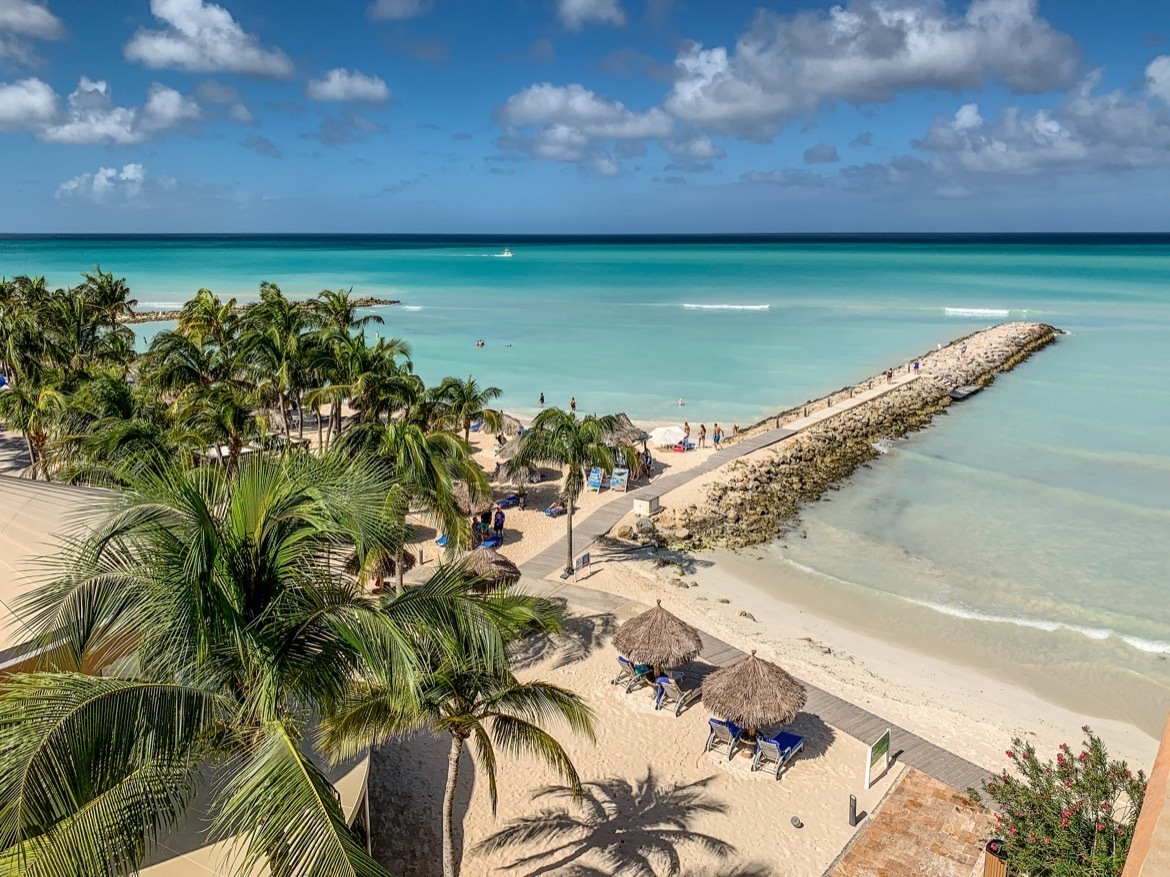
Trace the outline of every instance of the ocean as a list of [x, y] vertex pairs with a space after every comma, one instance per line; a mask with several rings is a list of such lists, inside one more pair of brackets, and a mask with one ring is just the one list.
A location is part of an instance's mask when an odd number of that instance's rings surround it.
[[541, 395], [562, 406], [575, 396], [580, 411], [625, 412], [638, 422], [744, 425], [892, 366], [962, 334], [1011, 318], [1048, 322], [1068, 332], [1054, 345], [887, 453], [802, 515], [806, 538], [791, 538], [762, 552], [783, 595], [898, 641], [990, 669], [1088, 715], [1113, 715], [1157, 734], [1170, 701], [1170, 236], [601, 238], [296, 237], [0, 237], [0, 275], [44, 274], [52, 285], [72, 284], [93, 264], [127, 279], [142, 308], [174, 306], [202, 287], [243, 300], [255, 298], [260, 280], [274, 281], [293, 297], [339, 287], [402, 301], [377, 311], [387, 322], [368, 331], [410, 340], [417, 372], [430, 382], [452, 373], [502, 388], [504, 408], [531, 416]]

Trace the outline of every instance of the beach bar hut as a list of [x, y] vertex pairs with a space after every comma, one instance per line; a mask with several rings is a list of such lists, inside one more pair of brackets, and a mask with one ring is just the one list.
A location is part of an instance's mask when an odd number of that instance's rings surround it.
[[471, 552], [463, 561], [463, 568], [474, 590], [484, 591], [504, 585], [512, 585], [519, 581], [521, 573], [516, 565], [493, 549], [480, 548]]
[[805, 706], [807, 695], [804, 686], [780, 667], [756, 656], [754, 649], [750, 655], [709, 675], [703, 682], [703, 702], [713, 713], [745, 729], [753, 737], [758, 728], [789, 724]]
[[614, 636], [613, 643], [620, 653], [635, 664], [652, 665], [657, 676], [661, 668], [677, 667], [697, 657], [703, 649], [701, 637], [697, 630], [662, 607], [660, 599], [656, 606], [623, 623]]

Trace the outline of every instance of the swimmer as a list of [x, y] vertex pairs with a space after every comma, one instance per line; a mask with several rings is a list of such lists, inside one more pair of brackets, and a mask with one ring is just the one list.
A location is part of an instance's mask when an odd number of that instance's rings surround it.
[[677, 402], [677, 406], [681, 407], [685, 406], [685, 402], [681, 397]]

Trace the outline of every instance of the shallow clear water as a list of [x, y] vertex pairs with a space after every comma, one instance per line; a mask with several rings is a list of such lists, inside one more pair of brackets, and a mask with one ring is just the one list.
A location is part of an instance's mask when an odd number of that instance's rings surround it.
[[[787, 587], [849, 616], [880, 618], [886, 633], [931, 647], [945, 641], [969, 660], [1017, 674], [1040, 690], [1087, 710], [1110, 711], [1154, 729], [1170, 703], [1170, 604], [1166, 585], [1170, 556], [1170, 241], [925, 242], [615, 243], [513, 241], [442, 246], [392, 239], [0, 239], [0, 274], [44, 273], [54, 285], [71, 283], [94, 262], [128, 279], [142, 306], [174, 304], [202, 286], [247, 299], [265, 279], [298, 296], [338, 285], [404, 302], [380, 311], [387, 325], [369, 330], [410, 339], [418, 372], [429, 380], [459, 373], [502, 388], [504, 407], [531, 414], [542, 391], [552, 405], [576, 396], [581, 411], [625, 411], [639, 421], [746, 423], [882, 370], [951, 338], [1008, 318], [1046, 321], [1072, 333], [853, 477], [854, 485], [805, 511], [806, 539], [791, 539], [770, 554]], [[507, 242], [515, 258], [494, 257]]]

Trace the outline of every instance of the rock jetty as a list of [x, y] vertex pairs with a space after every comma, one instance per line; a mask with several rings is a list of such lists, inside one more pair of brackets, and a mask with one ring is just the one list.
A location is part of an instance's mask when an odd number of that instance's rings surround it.
[[[177, 320], [181, 313], [181, 309], [167, 309], [169, 310], [137, 311], [129, 316], [123, 317], [120, 322], [130, 324], [160, 322]], [[395, 305], [400, 304], [400, 300], [389, 300], [372, 297], [360, 297], [351, 300], [351, 304], [358, 308], [364, 308]], [[248, 309], [255, 305], [251, 303], [232, 308], [231, 312], [238, 315], [246, 313]]]
[[[978, 332], [917, 358], [921, 377], [806, 428], [770, 449], [754, 453], [715, 471], [704, 502], [666, 510], [653, 521], [660, 536], [678, 547], [741, 547], [768, 542], [795, 528], [801, 506], [818, 498], [879, 453], [874, 445], [922, 429], [954, 402], [947, 394], [963, 386], [986, 387], [999, 373], [1008, 371], [1053, 341], [1061, 332], [1048, 325], [1036, 323], [1007, 323]], [[885, 373], [783, 412], [739, 433], [738, 437], [798, 419], [886, 381]], [[902, 374], [913, 368], [914, 359], [892, 370]]]

